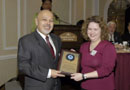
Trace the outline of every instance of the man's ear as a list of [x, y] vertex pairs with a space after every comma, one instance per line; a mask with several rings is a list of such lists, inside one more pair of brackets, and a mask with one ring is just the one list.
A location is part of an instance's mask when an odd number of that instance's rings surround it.
[[35, 21], [36, 27], [38, 25], [38, 21], [36, 17], [35, 19]]

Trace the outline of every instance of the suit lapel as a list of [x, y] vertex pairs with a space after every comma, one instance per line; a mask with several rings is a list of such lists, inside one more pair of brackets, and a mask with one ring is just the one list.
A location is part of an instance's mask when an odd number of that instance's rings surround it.
[[[51, 55], [52, 58], [53, 60], [53, 57], [51, 53], [50, 49], [43, 38], [39, 35], [37, 31], [34, 32], [34, 33], [38, 43], [42, 48], [46, 50], [50, 57]], [[56, 56], [57, 58], [58, 53], [57, 50], [58, 52], [58, 44], [56, 39], [51, 33], [50, 35], [51, 37], [56, 49]], [[55, 61], [54, 59], [53, 61]], [[56, 58], [55, 58], [55, 59], [56, 59]]]
[[53, 57], [49, 48], [45, 41], [37, 32], [36, 30], [34, 33], [38, 43], [44, 50], [46, 50], [50, 57], [51, 55]]

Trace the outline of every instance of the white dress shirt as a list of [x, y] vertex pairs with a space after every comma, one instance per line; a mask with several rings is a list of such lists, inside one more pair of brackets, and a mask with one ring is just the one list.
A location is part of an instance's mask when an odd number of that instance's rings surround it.
[[[51, 46], [52, 45], [54, 52], [55, 56], [56, 54], [56, 49], [51, 37], [49, 36], [51, 35], [48, 35]], [[47, 37], [43, 34], [37, 29], [37, 31], [43, 39], [47, 42], [45, 38]], [[47, 78], [51, 78], [51, 69], [49, 69], [48, 73]]]
[[114, 34], [109, 34], [109, 41], [114, 41], [112, 42], [116, 41], [114, 39]]

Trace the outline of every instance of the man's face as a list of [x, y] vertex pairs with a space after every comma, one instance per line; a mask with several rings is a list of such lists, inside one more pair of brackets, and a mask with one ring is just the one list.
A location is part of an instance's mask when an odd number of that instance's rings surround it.
[[48, 0], [43, 3], [42, 4], [42, 8], [45, 9], [50, 10], [51, 12], [52, 4], [49, 0]]
[[52, 31], [54, 25], [53, 20], [53, 15], [50, 11], [46, 10], [41, 11], [38, 15], [38, 16], [35, 21], [36, 21], [36, 24], [38, 29], [42, 34], [47, 35]]
[[114, 24], [110, 24], [108, 27], [108, 29], [110, 33], [114, 33], [116, 28], [116, 25]]

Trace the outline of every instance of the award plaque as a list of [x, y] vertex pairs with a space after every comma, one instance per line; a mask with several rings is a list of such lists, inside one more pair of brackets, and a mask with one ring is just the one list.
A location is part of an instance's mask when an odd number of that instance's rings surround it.
[[62, 50], [62, 52], [60, 56], [60, 60], [58, 66], [58, 70], [61, 71], [62, 74], [67, 75], [69, 76], [70, 74], [78, 72], [79, 68], [79, 62], [80, 54], [79, 53], [66, 50]]

